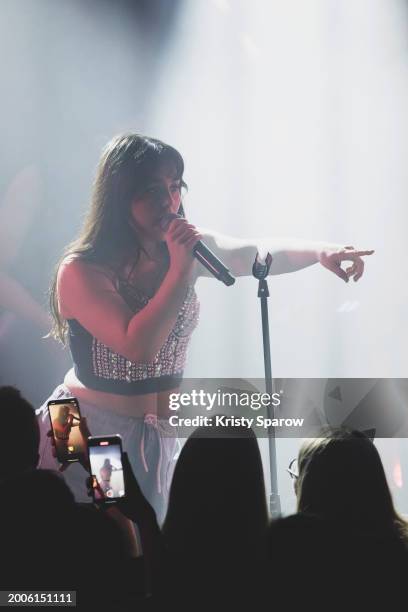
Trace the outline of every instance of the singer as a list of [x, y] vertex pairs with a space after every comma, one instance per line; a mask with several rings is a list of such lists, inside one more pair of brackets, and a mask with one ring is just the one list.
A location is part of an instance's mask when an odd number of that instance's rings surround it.
[[[70, 346], [74, 366], [48, 399], [58, 399], [74, 396], [79, 399], [82, 415], [86, 416], [92, 435], [120, 434], [144, 494], [154, 507], [159, 520], [163, 519], [177, 442], [169, 433], [172, 429], [168, 423], [169, 395], [177, 391], [182, 379], [190, 337], [198, 321], [199, 307], [194, 287], [197, 277], [212, 274], [194, 254], [194, 248], [200, 239], [234, 276], [250, 275], [256, 251], [264, 247], [273, 254], [271, 274], [291, 272], [319, 262], [347, 282], [352, 276], [356, 282], [362, 275], [364, 268], [363, 256], [373, 252], [318, 243], [302, 243], [271, 239], [265, 246], [209, 232], [202, 235], [185, 217], [182, 203], [184, 162], [178, 151], [163, 142], [137, 134], [127, 134], [116, 137], [107, 144], [100, 159], [89, 210], [79, 237], [67, 248], [57, 267], [51, 290], [51, 309], [54, 320], [52, 335]], [[56, 467], [47, 433], [49, 425], [46, 401], [38, 411], [42, 430], [41, 467]], [[77, 465], [67, 471], [67, 479], [80, 500], [84, 477]], [[340, 268], [344, 260], [351, 262], [347, 270]]]

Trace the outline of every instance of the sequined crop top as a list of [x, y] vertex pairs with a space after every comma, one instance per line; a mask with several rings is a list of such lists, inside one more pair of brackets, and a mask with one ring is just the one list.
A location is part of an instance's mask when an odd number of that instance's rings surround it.
[[[69, 343], [77, 378], [88, 388], [121, 395], [135, 395], [169, 390], [178, 386], [182, 379], [188, 345], [193, 331], [198, 323], [199, 311], [199, 303], [194, 289], [191, 285], [188, 289], [174, 326], [167, 339], [151, 363], [136, 363], [117, 353], [95, 338], [74, 319], [68, 319], [69, 335]], [[118, 291], [134, 313], [139, 311], [149, 302], [149, 296], [126, 283], [119, 286]]]

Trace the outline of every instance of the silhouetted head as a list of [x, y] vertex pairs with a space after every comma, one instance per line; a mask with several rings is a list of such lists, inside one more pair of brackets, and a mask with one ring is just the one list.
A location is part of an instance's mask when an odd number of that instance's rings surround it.
[[401, 521], [395, 510], [382, 463], [378, 451], [370, 439], [360, 432], [341, 429], [323, 430], [321, 437], [305, 441], [299, 452], [299, 476], [296, 483], [298, 511], [330, 519], [340, 520], [346, 524], [367, 530], [392, 529]]
[[16, 388], [10, 386], [0, 387], [0, 412], [1, 432], [0, 455], [0, 481], [13, 475], [35, 469], [39, 459], [39, 450], [40, 432], [34, 409], [28, 401], [24, 399]]
[[168, 510], [163, 529], [169, 547], [173, 550], [194, 550], [203, 556], [217, 550], [221, 557], [226, 551], [229, 555], [232, 550], [239, 550], [242, 556], [258, 548], [260, 538], [263, 538], [268, 521], [262, 463], [257, 441], [252, 429], [232, 427], [214, 427], [200, 427], [189, 437], [180, 454], [175, 470], [171, 486]]

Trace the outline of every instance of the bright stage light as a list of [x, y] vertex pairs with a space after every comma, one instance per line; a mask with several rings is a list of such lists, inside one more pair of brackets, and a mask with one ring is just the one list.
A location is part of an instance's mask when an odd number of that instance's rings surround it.
[[[190, 186], [186, 207], [192, 222], [238, 236], [295, 236], [377, 249], [361, 282], [346, 286], [317, 266], [304, 271], [271, 279], [270, 321], [273, 375], [280, 377], [384, 377], [407, 376], [405, 353], [408, 337], [405, 321], [408, 298], [405, 275], [405, 228], [407, 224], [406, 160], [408, 155], [407, 8], [403, 0], [362, 0], [358, 2], [236, 0], [232, 2], [198, 0], [184, 3], [173, 41], [163, 65], [151, 126], [154, 132], [178, 146], [186, 158], [186, 177]], [[204, 304], [212, 303], [212, 309], [202, 308], [201, 324], [192, 342], [189, 376], [263, 376], [263, 365], [259, 311], [254, 280], [242, 279], [229, 291], [203, 280], [198, 289]], [[291, 497], [290, 483], [281, 483], [283, 495]]]

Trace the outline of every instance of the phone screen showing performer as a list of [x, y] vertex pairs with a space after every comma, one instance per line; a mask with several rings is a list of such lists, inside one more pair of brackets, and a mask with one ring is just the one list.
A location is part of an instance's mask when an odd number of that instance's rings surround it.
[[48, 405], [51, 427], [55, 444], [57, 458], [61, 463], [78, 461], [81, 454], [85, 454], [85, 441], [79, 427], [81, 417], [77, 398], [68, 398], [68, 399], [49, 401]]
[[88, 445], [90, 468], [93, 481], [93, 494], [95, 502], [113, 502], [125, 495], [125, 489], [122, 456], [122, 442], [120, 434], [111, 436], [97, 437], [92, 436], [88, 438]]

